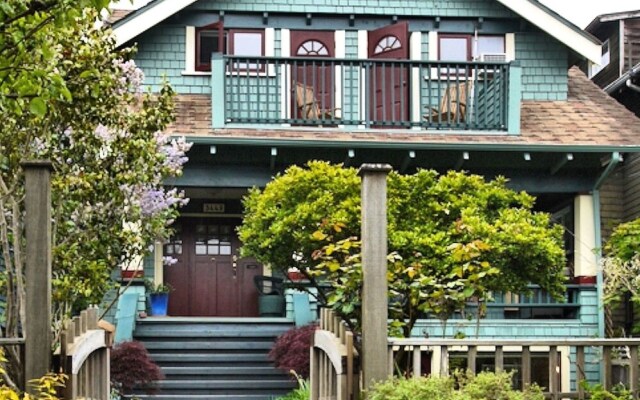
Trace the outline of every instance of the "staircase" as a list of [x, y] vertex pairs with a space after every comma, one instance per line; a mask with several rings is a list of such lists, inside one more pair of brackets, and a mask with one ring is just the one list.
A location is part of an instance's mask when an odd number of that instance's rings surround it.
[[159, 391], [152, 395], [138, 393], [131, 398], [150, 399], [216, 399], [239, 400], [271, 400], [287, 393], [298, 385], [290, 379], [287, 372], [276, 369], [267, 356], [277, 336], [294, 326], [291, 321], [283, 318], [205, 318], [183, 317], [150, 317], [137, 322], [134, 339], [143, 342], [153, 359], [161, 368], [165, 376], [164, 380], [158, 383]]

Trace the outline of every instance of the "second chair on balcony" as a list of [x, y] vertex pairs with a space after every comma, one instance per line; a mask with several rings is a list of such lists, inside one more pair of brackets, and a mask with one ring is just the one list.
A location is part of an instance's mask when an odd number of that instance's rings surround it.
[[302, 119], [316, 121], [332, 121], [340, 119], [339, 114], [340, 108], [323, 108], [316, 98], [315, 91], [313, 87], [305, 85], [301, 83], [296, 83], [296, 104], [299, 112]]
[[467, 103], [472, 99], [473, 89], [473, 84], [470, 82], [461, 82], [460, 84], [448, 86], [445, 90], [441, 98], [439, 109], [428, 106], [427, 114], [422, 117], [427, 121], [439, 124], [451, 124], [464, 123], [467, 119]]

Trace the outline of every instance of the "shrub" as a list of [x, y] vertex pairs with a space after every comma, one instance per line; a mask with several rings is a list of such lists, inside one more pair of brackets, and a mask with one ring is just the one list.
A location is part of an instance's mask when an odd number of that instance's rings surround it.
[[151, 359], [148, 352], [142, 343], [135, 341], [130, 341], [118, 344], [111, 350], [111, 381], [113, 386], [122, 394], [130, 393], [134, 387], [142, 387], [149, 393], [154, 392], [156, 388], [154, 384], [155, 382], [164, 378], [159, 366]]
[[424, 399], [433, 400], [449, 400], [453, 398], [454, 394], [454, 383], [452, 378], [438, 377], [421, 377], [416, 379], [410, 378], [395, 378], [377, 384], [367, 398], [370, 400], [407, 400], [405, 399], [420, 400]]
[[296, 375], [304, 379], [309, 379], [310, 363], [310, 353], [311, 339], [314, 333], [317, 328], [317, 324], [310, 324], [305, 326], [290, 329], [278, 337], [272, 349], [269, 354], [270, 359], [272, 359], [276, 367], [282, 369], [295, 371]]
[[475, 376], [457, 373], [454, 378], [440, 377], [402, 378], [396, 378], [376, 384], [367, 398], [371, 400], [478, 400], [545, 400], [540, 387], [534, 386], [527, 388], [524, 392], [512, 389], [511, 385], [513, 373], [501, 373], [483, 372]]

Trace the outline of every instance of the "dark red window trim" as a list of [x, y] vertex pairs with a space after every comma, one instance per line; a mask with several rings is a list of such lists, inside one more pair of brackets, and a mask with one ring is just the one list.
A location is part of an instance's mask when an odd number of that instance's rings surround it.
[[218, 31], [218, 49], [224, 49], [224, 29], [223, 22], [217, 22], [212, 24], [201, 27], [197, 27], [195, 30], [195, 54], [195, 71], [211, 71], [211, 65], [210, 60], [205, 63], [200, 63], [201, 37], [201, 33], [204, 31]]

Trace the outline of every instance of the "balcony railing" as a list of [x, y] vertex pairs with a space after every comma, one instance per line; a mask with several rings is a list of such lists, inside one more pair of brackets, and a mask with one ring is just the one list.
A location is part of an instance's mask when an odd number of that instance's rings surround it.
[[213, 128], [222, 127], [232, 124], [273, 124], [288, 126], [375, 128], [502, 131], [518, 133], [519, 121], [521, 68], [515, 63], [452, 62], [360, 59], [252, 57], [228, 56], [213, 54], [212, 59], [212, 78]]

